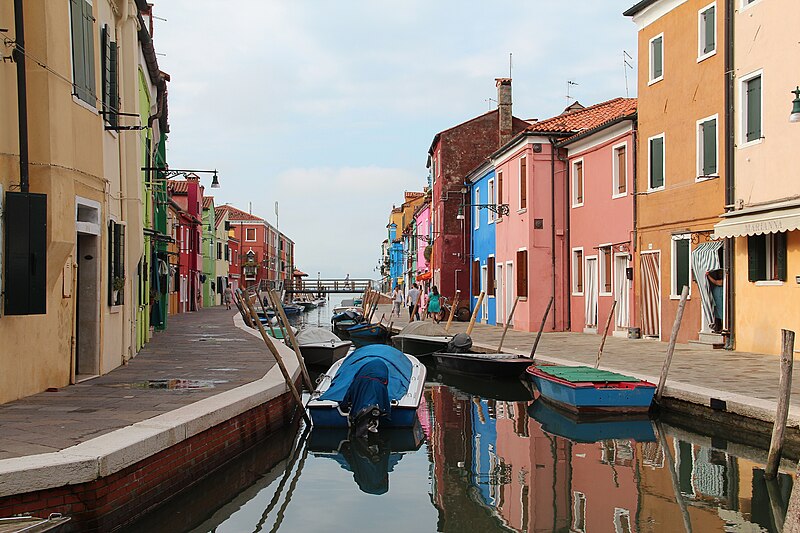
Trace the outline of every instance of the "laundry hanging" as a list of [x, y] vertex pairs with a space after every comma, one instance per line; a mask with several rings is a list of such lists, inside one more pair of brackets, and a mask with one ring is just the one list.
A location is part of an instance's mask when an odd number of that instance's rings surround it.
[[705, 273], [720, 268], [719, 256], [718, 251], [722, 246], [722, 241], [712, 241], [699, 244], [693, 251], [691, 260], [692, 268], [692, 273], [699, 288], [703, 320], [703, 331], [710, 330], [714, 320], [715, 303], [711, 293], [711, 288]]

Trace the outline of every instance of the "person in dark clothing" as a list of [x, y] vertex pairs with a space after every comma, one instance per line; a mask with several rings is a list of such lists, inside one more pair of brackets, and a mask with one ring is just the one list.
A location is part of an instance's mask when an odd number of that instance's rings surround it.
[[722, 269], [717, 269], [706, 272], [706, 277], [708, 281], [714, 306], [714, 322], [710, 325], [714, 333], [720, 333], [722, 330], [724, 313], [723, 302], [724, 296], [723, 285], [724, 273]]

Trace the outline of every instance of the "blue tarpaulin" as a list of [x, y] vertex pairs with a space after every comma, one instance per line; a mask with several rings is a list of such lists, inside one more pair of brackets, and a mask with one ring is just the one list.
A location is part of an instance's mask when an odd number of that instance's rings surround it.
[[390, 400], [399, 400], [407, 393], [413, 366], [411, 362], [402, 352], [388, 345], [375, 344], [362, 347], [356, 350], [350, 355], [344, 359], [329, 388], [319, 399], [341, 402], [356, 374], [366, 363], [377, 358], [382, 360], [388, 368], [389, 374], [388, 396]]

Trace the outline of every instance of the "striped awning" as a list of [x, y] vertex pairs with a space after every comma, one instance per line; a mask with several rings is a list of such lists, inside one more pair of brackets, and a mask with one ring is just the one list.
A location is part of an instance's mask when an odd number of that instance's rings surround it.
[[713, 238], [717, 239], [761, 234], [776, 233], [800, 229], [800, 201], [794, 200], [792, 201], [775, 203], [763, 206], [751, 207], [722, 214], [723, 221], [714, 226]]

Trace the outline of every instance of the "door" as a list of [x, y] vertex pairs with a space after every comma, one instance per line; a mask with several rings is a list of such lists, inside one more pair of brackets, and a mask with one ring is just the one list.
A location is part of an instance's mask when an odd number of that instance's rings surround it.
[[642, 305], [642, 328], [641, 332], [643, 336], [660, 338], [660, 323], [661, 313], [660, 290], [660, 252], [641, 253]]
[[584, 279], [585, 321], [585, 330], [597, 330], [598, 300], [598, 258], [595, 256], [586, 258]]
[[77, 237], [77, 253], [76, 292], [75, 329], [76, 339], [74, 367], [74, 371], [77, 381], [99, 374], [100, 332], [100, 277], [99, 240], [98, 236], [78, 232]]
[[503, 275], [503, 265], [499, 263], [496, 267], [496, 273], [497, 293], [496, 302], [497, 324], [505, 324], [505, 307], [504, 303], [505, 299], [504, 291], [505, 287]]
[[[513, 263], [509, 262], [506, 265], [506, 280], [505, 285], [506, 291], [505, 308], [510, 315], [513, 304], [514, 298], [514, 290]], [[513, 317], [506, 318], [508, 324], [513, 324]]]
[[628, 254], [619, 254], [614, 257], [614, 298], [617, 303], [616, 308], [615, 329], [619, 331], [626, 331], [630, 324], [629, 314], [630, 306], [630, 281], [627, 276]]
[[484, 323], [488, 323], [488, 302], [489, 298], [488, 293], [488, 267], [485, 265], [481, 267], [481, 274], [480, 283], [481, 289], [485, 294], [484, 298], [481, 305], [481, 317], [480, 321]]

